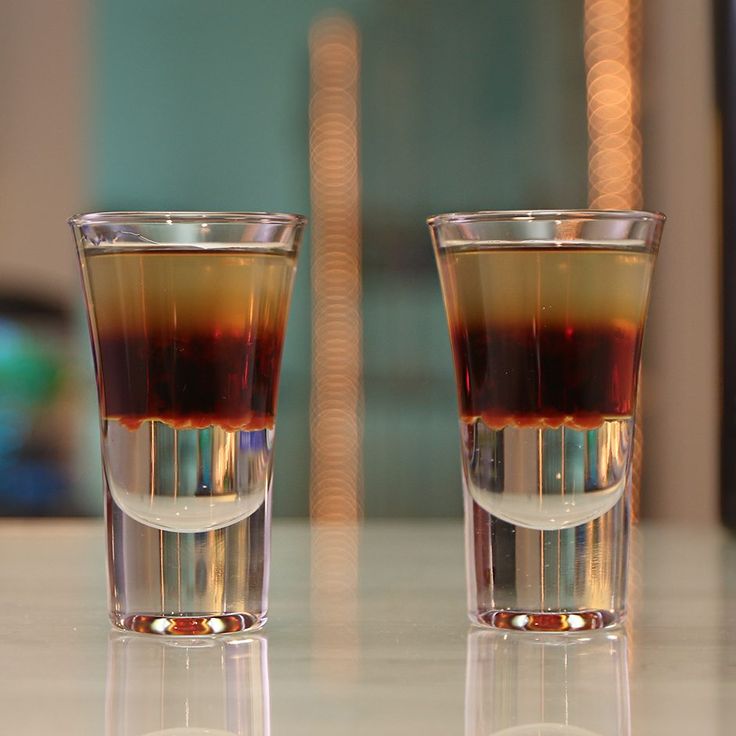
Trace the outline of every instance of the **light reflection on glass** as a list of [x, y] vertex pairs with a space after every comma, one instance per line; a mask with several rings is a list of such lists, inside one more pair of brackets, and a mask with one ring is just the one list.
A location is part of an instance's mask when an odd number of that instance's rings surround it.
[[488, 631], [473, 631], [468, 636], [465, 736], [631, 736], [630, 701], [627, 656], [627, 638], [624, 632], [587, 634], [583, 637]]
[[270, 706], [268, 684], [267, 641], [261, 637], [213, 639], [167, 639], [112, 632], [108, 644], [108, 665], [106, 695], [106, 736], [245, 736], [268, 736], [270, 732]]

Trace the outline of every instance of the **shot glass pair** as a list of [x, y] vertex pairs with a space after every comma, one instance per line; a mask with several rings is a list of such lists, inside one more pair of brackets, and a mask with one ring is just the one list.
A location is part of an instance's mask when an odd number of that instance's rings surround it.
[[[109, 212], [72, 217], [88, 312], [99, 395], [111, 620], [122, 629], [162, 634], [214, 634], [260, 628], [266, 620], [275, 408], [284, 335], [299, 245], [306, 222], [302, 216], [265, 213]], [[632, 460], [641, 346], [652, 272], [665, 218], [646, 212], [534, 211], [457, 213], [429, 218], [448, 320], [457, 380], [465, 509], [469, 615], [475, 624], [514, 629], [560, 631], [600, 628], [618, 623], [625, 613]]]

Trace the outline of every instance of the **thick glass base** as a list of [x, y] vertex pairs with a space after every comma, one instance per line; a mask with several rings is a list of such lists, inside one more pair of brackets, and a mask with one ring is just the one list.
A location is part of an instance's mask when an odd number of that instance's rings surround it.
[[140, 614], [124, 616], [112, 613], [110, 617], [112, 623], [117, 627], [132, 632], [170, 636], [203, 636], [235, 633], [245, 631], [253, 632], [262, 628], [268, 619], [265, 615], [258, 617], [248, 613], [234, 613], [216, 616], [165, 616]]
[[466, 484], [465, 499], [466, 543], [469, 617], [476, 625], [507, 630], [547, 632], [566, 632], [587, 631], [614, 626], [622, 620], [626, 609], [629, 521], [629, 495], [627, 491], [611, 509], [592, 520], [573, 527], [557, 529], [534, 529], [505, 521], [488, 512], [469, 494]]
[[574, 612], [543, 612], [496, 610], [495, 611], [471, 612], [469, 616], [472, 623], [478, 626], [498, 629], [520, 631], [532, 631], [550, 633], [581, 632], [612, 627], [622, 623], [623, 616], [610, 611], [590, 610]]
[[266, 623], [270, 513], [268, 499], [248, 517], [222, 528], [199, 532], [170, 532], [142, 523], [123, 512], [107, 490], [108, 564], [111, 620], [114, 625], [128, 631], [169, 636], [203, 636], [258, 630]]

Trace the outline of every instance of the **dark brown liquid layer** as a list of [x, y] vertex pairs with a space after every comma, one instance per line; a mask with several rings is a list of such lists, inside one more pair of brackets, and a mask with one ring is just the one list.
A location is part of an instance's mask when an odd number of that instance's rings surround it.
[[215, 424], [227, 430], [268, 428], [273, 424], [283, 336], [259, 331], [255, 337], [251, 334], [231, 335], [210, 334], [118, 335], [99, 335], [99, 351], [103, 416], [118, 420], [130, 429], [135, 429], [145, 420], [158, 419], [178, 428], [200, 428]]
[[535, 328], [531, 325], [492, 325], [468, 329], [453, 329], [452, 339], [457, 371], [461, 416], [468, 422], [480, 417], [491, 428], [501, 428], [509, 425], [558, 427], [563, 424], [582, 429], [596, 427], [605, 419], [633, 415], [637, 367], [641, 341], [640, 331], [627, 323], [606, 325], [584, 324], [577, 326], [554, 325]]

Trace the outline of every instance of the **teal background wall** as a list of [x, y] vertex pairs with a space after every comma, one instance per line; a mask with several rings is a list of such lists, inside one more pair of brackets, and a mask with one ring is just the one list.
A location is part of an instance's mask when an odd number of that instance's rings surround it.
[[[586, 203], [586, 135], [581, 3], [564, 0], [435, 0], [286, 1], [104, 0], [97, 7], [93, 44], [95, 91], [89, 115], [93, 138], [92, 189], [98, 209], [189, 209], [309, 211], [308, 132], [308, 29], [313, 20], [329, 9], [344, 10], [356, 18], [362, 37], [362, 158], [364, 227], [365, 513], [377, 516], [436, 516], [460, 514], [460, 480], [452, 369], [440, 294], [424, 218], [440, 210], [578, 207]], [[310, 348], [309, 238], [302, 252], [286, 347], [279, 405], [275, 506], [276, 514], [305, 514], [308, 507], [309, 438], [308, 427]]]

